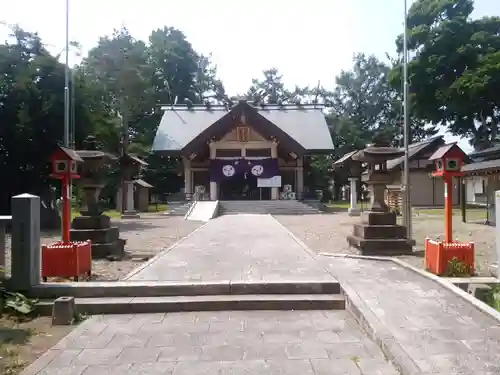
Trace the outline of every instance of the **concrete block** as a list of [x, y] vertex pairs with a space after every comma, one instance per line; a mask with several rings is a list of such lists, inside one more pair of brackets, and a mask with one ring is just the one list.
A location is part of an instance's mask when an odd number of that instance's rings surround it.
[[41, 254], [40, 233], [40, 197], [28, 194], [22, 194], [17, 196], [12, 197], [12, 226], [11, 277], [9, 287], [16, 290], [26, 291], [40, 283]]
[[74, 319], [75, 313], [75, 301], [74, 297], [59, 297], [54, 301], [52, 313], [52, 325], [70, 325]]

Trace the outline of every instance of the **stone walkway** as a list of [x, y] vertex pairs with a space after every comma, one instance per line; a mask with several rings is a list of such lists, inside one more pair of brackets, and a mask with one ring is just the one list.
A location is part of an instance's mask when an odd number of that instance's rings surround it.
[[197, 230], [194, 234], [188, 237], [147, 267], [130, 278], [131, 280], [182, 281], [262, 281], [307, 280], [331, 280], [332, 278], [316, 260], [298, 244], [292, 238], [275, 219], [267, 215], [229, 215], [220, 217]]
[[[393, 358], [405, 360], [404, 367], [415, 369], [411, 374], [476, 375], [500, 374], [500, 327], [498, 323], [438, 284], [391, 262], [380, 262], [356, 259], [315, 257], [300, 245], [270, 216], [238, 215], [221, 217], [208, 223], [133, 276], [134, 280], [182, 281], [308, 281], [337, 279], [351, 294], [350, 298], [370, 314], [363, 319], [384, 328], [374, 332], [387, 349], [389, 340], [403, 349]], [[232, 374], [395, 375], [395, 369], [385, 360], [377, 346], [368, 339], [347, 311], [269, 312], [217, 312], [93, 317], [85, 322], [57, 346], [39, 359], [22, 375], [155, 374]]]
[[363, 334], [346, 311], [318, 311], [296, 312], [253, 311], [249, 312], [179, 313], [150, 315], [98, 316], [85, 322], [26, 371], [24, 375], [226, 375], [398, 375], [393, 367], [386, 362], [379, 348]]
[[[347, 311], [249, 311], [245, 312], [209, 312], [144, 315], [126, 315], [94, 316], [83, 323], [55, 347], [49, 351], [25, 371], [22, 375], [136, 375], [184, 375], [236, 375], [240, 374], [301, 375], [397, 375], [395, 369], [384, 358], [380, 350], [360, 329]], [[240, 215], [221, 217], [208, 223], [134, 276], [134, 280], [189, 281], [294, 281], [333, 280], [322, 265], [306, 251], [270, 216]]]
[[491, 375], [500, 373], [500, 327], [499, 323], [438, 284], [415, 273], [391, 262], [341, 258], [328, 258], [330, 272], [344, 285], [348, 285], [352, 288], [380, 322], [385, 326], [409, 357], [411, 366], [415, 367], [425, 374]]

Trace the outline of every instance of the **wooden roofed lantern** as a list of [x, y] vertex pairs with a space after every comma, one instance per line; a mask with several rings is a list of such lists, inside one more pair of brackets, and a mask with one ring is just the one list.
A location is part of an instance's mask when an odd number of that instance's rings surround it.
[[443, 275], [449, 270], [450, 266], [458, 265], [471, 275], [474, 273], [474, 243], [461, 243], [453, 240], [453, 231], [452, 226], [453, 212], [453, 177], [463, 177], [462, 166], [467, 157], [464, 151], [455, 143], [442, 146], [428, 159], [434, 162], [435, 166], [435, 170], [431, 175], [443, 178], [445, 203], [444, 210], [444, 227], [445, 225], [444, 241], [425, 239], [425, 267], [431, 272], [438, 275]]

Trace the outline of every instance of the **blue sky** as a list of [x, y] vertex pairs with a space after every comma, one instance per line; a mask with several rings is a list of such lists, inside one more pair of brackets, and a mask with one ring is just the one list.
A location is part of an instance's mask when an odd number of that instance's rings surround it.
[[[359, 52], [385, 57], [385, 53], [395, 54], [395, 36], [403, 30], [403, 0], [291, 0], [287, 1], [243, 0], [236, 1], [218, 0], [185, 0], [181, 1], [163, 0], [122, 1], [114, 0], [70, 0], [70, 38], [82, 44], [84, 53], [96, 44], [99, 36], [110, 34], [113, 29], [126, 25], [135, 37], [146, 40], [151, 30], [165, 25], [176, 27], [184, 32], [197, 51], [207, 54], [211, 52], [227, 91], [231, 94], [244, 92], [251, 83], [251, 79], [259, 76], [263, 69], [276, 67], [282, 72], [286, 85], [315, 85], [319, 80], [324, 87], [333, 87], [336, 75], [343, 69], [350, 69], [353, 54]], [[52, 0], [48, 1], [22, 0], [17, 2], [8, 1], [8, 6], [2, 5], [0, 20], [12, 24], [17, 23], [29, 31], [38, 31], [44, 42], [50, 45], [53, 52], [58, 54], [64, 46], [65, 20], [65, 0]], [[500, 15], [499, 0], [476, 0], [475, 18], [485, 15]], [[9, 31], [0, 25], [0, 38], [5, 39]], [[78, 57], [71, 55], [71, 62], [77, 62]]]

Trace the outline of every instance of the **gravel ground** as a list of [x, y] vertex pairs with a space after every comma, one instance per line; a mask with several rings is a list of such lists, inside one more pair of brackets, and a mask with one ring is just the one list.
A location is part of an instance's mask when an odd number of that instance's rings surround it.
[[[203, 222], [186, 220], [182, 217], [172, 217], [155, 214], [143, 214], [140, 219], [130, 219], [113, 222], [120, 228], [120, 237], [126, 239], [127, 243], [125, 249], [127, 253], [124, 259], [115, 261], [103, 260], [93, 260], [92, 265], [93, 280], [111, 281], [122, 279], [133, 270], [149, 259], [157, 254], [162, 250], [169, 247], [201, 226]], [[42, 233], [41, 244], [49, 244], [60, 240], [60, 234], [56, 233]], [[6, 264], [7, 270], [10, 270], [11, 255], [11, 243], [10, 236], [6, 235]]]
[[[351, 217], [345, 212], [330, 214], [308, 215], [306, 220], [301, 216], [275, 216], [277, 220], [290, 230], [296, 236], [314, 251], [343, 254], [357, 253], [347, 245], [346, 236], [352, 232], [352, 224], [359, 221], [359, 217]], [[495, 228], [481, 224], [469, 223], [462, 223], [458, 215], [454, 220], [454, 235], [458, 241], [471, 241], [475, 242], [476, 262], [476, 274], [483, 276], [490, 276], [488, 266], [496, 262], [495, 241]], [[413, 236], [416, 241], [415, 255], [399, 257], [418, 268], [424, 268], [423, 258], [424, 242], [426, 236], [437, 239], [443, 237], [444, 223], [441, 215], [418, 215], [413, 218]]]

